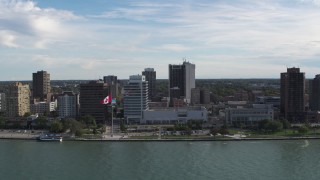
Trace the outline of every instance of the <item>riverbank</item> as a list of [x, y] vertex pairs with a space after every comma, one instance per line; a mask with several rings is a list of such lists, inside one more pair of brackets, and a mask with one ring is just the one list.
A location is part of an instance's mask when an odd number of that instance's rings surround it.
[[[138, 137], [140, 138], [135, 137], [115, 135], [114, 136], [106, 135], [105, 135], [101, 138], [78, 138], [64, 137], [63, 141], [77, 141], [98, 142], [96, 141], [105, 142], [166, 142], [189, 141], [259, 141], [282, 140], [307, 140], [320, 139], [320, 137], [316, 136], [312, 137], [313, 136], [281, 137], [276, 137], [278, 136], [270, 137], [252, 137], [254, 138], [246, 137], [241, 137], [233, 138], [229, 136], [213, 137], [178, 137], [180, 136], [174, 137], [166, 137], [162, 138], [148, 137]], [[39, 133], [32, 133], [10, 132], [0, 132], [0, 139], [23, 140], [35, 140], [39, 137]]]

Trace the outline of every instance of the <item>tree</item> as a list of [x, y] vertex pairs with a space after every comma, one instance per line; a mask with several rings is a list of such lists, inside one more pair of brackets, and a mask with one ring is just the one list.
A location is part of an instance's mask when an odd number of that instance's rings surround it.
[[190, 136], [192, 133], [192, 129], [189, 127], [187, 127], [185, 131], [188, 136]]
[[83, 124], [78, 121], [74, 119], [66, 119], [68, 120], [64, 120], [62, 121], [63, 129], [65, 132], [68, 129], [70, 129], [71, 134], [72, 133], [76, 133], [77, 130], [81, 130], [83, 128]]
[[26, 112], [23, 117], [28, 117], [32, 114], [30, 112]]
[[266, 131], [268, 126], [269, 120], [261, 120], [263, 121], [259, 121], [258, 125], [258, 129]]
[[277, 121], [265, 120], [263, 120], [259, 122], [258, 127], [259, 129], [264, 131], [267, 132], [271, 131], [272, 132], [276, 132], [282, 130], [283, 126], [283, 124], [281, 122]]
[[46, 117], [42, 116], [41, 116], [36, 119], [35, 120], [36, 127], [40, 129], [43, 129], [47, 127], [47, 121]]
[[75, 131], [75, 136], [78, 136], [79, 137], [83, 135], [84, 133], [85, 132], [81, 129], [79, 129]]
[[282, 119], [281, 121], [283, 125], [283, 129], [287, 129], [291, 128], [291, 126], [290, 122], [286, 119]]
[[220, 132], [219, 129], [213, 128], [210, 130], [210, 135], [211, 133], [214, 137], [214, 139], [216, 135]]
[[229, 132], [227, 128], [225, 127], [221, 127], [220, 131], [219, 129], [220, 134], [224, 135], [229, 134]]
[[298, 128], [298, 132], [302, 134], [306, 134], [308, 131], [309, 130], [307, 126], [305, 125], [303, 125]]
[[286, 130], [290, 128], [291, 128], [291, 126], [290, 122], [286, 119], [282, 119], [281, 121], [283, 125], [283, 129], [284, 129], [286, 135]]
[[122, 132], [126, 132], [127, 130], [127, 129], [123, 122], [122, 121], [120, 125], [120, 129]]
[[94, 117], [90, 115], [85, 115], [87, 116], [81, 117], [80, 121], [86, 125], [88, 129], [89, 127], [90, 129], [90, 126], [94, 128], [95, 128], [97, 127], [95, 118]]
[[267, 130], [274, 132], [276, 132], [282, 130], [283, 126], [281, 122], [277, 121], [271, 121], [266, 125], [268, 125], [267, 128]]
[[61, 122], [57, 120], [54, 120], [51, 124], [51, 126], [50, 131], [54, 133], [58, 133], [62, 132], [63, 128], [63, 126]]
[[5, 128], [6, 124], [6, 121], [4, 117], [0, 116], [0, 128]]

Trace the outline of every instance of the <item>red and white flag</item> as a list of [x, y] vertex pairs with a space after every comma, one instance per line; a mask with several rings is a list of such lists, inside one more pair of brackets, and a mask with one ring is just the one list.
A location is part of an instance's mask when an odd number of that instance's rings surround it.
[[108, 104], [112, 102], [112, 96], [110, 93], [107, 97], [100, 101], [101, 104]]

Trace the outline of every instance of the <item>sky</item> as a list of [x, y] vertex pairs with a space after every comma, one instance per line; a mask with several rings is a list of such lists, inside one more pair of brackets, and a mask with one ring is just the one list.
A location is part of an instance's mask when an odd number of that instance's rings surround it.
[[44, 0], [0, 0], [0, 81], [31, 80], [33, 72], [44, 70], [50, 72], [52, 80], [85, 79], [98, 79], [108, 75], [116, 75], [120, 79], [128, 79], [130, 75], [140, 74], [146, 68], [154, 68], [157, 73], [157, 78], [164, 79], [168, 78], [168, 64], [181, 64], [184, 58], [188, 61], [196, 65], [196, 79], [244, 78], [280, 78], [280, 72], [285, 72], [287, 67], [300, 67], [301, 71], [306, 73], [306, 78], [311, 78], [320, 73], [320, 0], [171, 0]]

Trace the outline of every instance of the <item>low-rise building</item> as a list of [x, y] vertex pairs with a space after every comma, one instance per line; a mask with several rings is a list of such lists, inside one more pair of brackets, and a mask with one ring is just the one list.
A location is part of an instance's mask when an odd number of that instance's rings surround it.
[[183, 108], [173, 108], [159, 109], [155, 109], [147, 110], [143, 112], [143, 118], [140, 124], [169, 124], [182, 123], [186, 123], [191, 120], [194, 121], [204, 121], [204, 122], [208, 120], [207, 113], [207, 109], [203, 107], [185, 107]]
[[273, 120], [274, 118], [274, 113], [272, 105], [260, 104], [253, 104], [251, 108], [246, 108], [238, 106], [237, 108], [226, 108], [225, 113], [226, 111], [226, 123], [230, 125], [237, 126], [241, 124], [249, 126], [253, 126], [257, 125], [259, 121], [266, 120]]
[[53, 111], [55, 110], [56, 103], [54, 102], [35, 102], [34, 104], [30, 104], [30, 108], [31, 114], [48, 115]]
[[258, 96], [257, 98], [256, 96], [255, 103], [258, 104], [270, 104], [274, 106], [272, 107], [280, 108], [280, 97], [278, 96]]

